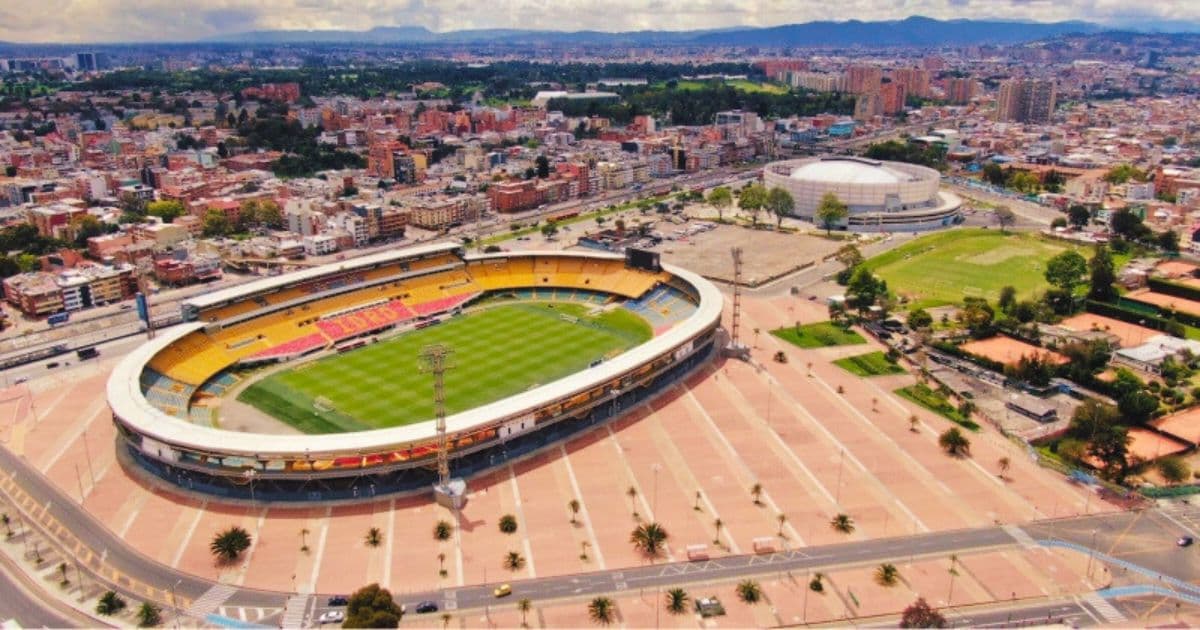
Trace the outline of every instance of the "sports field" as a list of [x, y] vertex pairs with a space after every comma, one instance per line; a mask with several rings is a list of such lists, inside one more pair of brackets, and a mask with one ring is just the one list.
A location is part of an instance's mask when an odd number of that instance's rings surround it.
[[[433, 419], [433, 377], [421, 369], [419, 357], [422, 348], [435, 343], [447, 344], [453, 351], [445, 378], [447, 412], [452, 414], [498, 400], [587, 368], [594, 360], [612, 357], [649, 339], [653, 333], [648, 323], [623, 308], [588, 317], [588, 306], [570, 303], [522, 303], [496, 306], [450, 319], [438, 325], [405, 333], [392, 339], [273, 374], [243, 391], [237, 398], [307, 433], [334, 433], [391, 427]], [[319, 409], [314, 403], [319, 397], [331, 401], [333, 409]]]
[[[887, 281], [890, 290], [913, 301], [913, 308], [927, 307], [960, 303], [966, 297], [983, 297], [995, 302], [1003, 286], [1012, 285], [1017, 291], [1019, 299], [1031, 298], [1033, 294], [1049, 287], [1043, 276], [1046, 261], [1071, 246], [1030, 233], [1003, 233], [990, 229], [956, 229], [927, 235], [866, 261], [868, 268]], [[1085, 257], [1090, 257], [1090, 251], [1080, 250]]]

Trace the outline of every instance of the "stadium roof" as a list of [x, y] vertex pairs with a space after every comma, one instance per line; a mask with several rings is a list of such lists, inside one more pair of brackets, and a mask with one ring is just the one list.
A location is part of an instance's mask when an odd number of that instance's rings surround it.
[[880, 162], [870, 161], [851, 158], [830, 158], [808, 163], [792, 170], [790, 177], [803, 180], [831, 183], [866, 184], [894, 184], [912, 179], [911, 175], [895, 170]]
[[[169, 444], [196, 450], [237, 456], [266, 458], [304, 454], [322, 459], [353, 454], [379, 453], [394, 445], [397, 449], [432, 440], [437, 434], [434, 420], [384, 429], [336, 434], [306, 435], [268, 434], [230, 431], [197, 425], [169, 415], [150, 404], [140, 390], [139, 379], [145, 365], [160, 351], [205, 324], [189, 323], [163, 330], [158, 337], [135, 348], [116, 366], [107, 383], [108, 400], [113, 413], [143, 436]], [[539, 387], [447, 417], [447, 430], [452, 434], [466, 432], [479, 425], [533, 411], [550, 402], [593, 388], [637, 367], [653, 357], [661, 355], [699, 334], [720, 318], [723, 304], [721, 293], [713, 284], [693, 272], [664, 264], [664, 270], [692, 285], [700, 295], [700, 306], [691, 316], [666, 332], [607, 361]], [[531, 256], [562, 256], [610, 259], [621, 257], [606, 253], [550, 251], [488, 254], [469, 256], [468, 260]], [[319, 276], [316, 272], [330, 273], [332, 265], [273, 278], [269, 288]], [[435, 250], [429, 246], [388, 253], [396, 258]], [[236, 287], [238, 293], [253, 290], [256, 282]]]
[[[245, 295], [251, 295], [297, 284], [328, 275], [333, 272], [330, 264], [272, 277], [256, 280], [188, 299], [182, 303], [200, 309], [208, 308]], [[342, 271], [351, 271], [370, 267], [375, 265], [418, 256], [455, 250], [461, 248], [460, 243], [446, 242], [418, 246], [397, 250], [390, 250], [351, 259], [344, 262], [336, 263]]]

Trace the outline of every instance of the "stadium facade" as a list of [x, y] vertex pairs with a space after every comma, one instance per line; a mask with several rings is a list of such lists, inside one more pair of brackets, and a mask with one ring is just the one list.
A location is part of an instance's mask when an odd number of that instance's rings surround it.
[[961, 200], [954, 194], [940, 190], [940, 174], [934, 169], [912, 164], [872, 160], [858, 157], [829, 156], [776, 162], [764, 167], [763, 177], [766, 188], [779, 187], [791, 193], [795, 203], [793, 215], [811, 222], [823, 196], [832, 192], [849, 210], [848, 217], [833, 227], [855, 231], [915, 231], [942, 228], [961, 222]]
[[603, 308], [627, 308], [645, 318], [655, 330], [653, 338], [625, 352], [553, 382], [447, 417], [451, 474], [465, 478], [525, 456], [606, 421], [679, 380], [714, 356], [723, 298], [712, 284], [690, 271], [658, 263], [656, 255], [623, 256], [602, 253], [530, 252], [468, 255], [456, 244], [438, 244], [379, 254], [248, 283], [195, 298], [182, 304], [184, 323], [164, 331], [126, 355], [107, 381], [107, 396], [118, 431], [120, 458], [180, 487], [215, 496], [276, 501], [312, 501], [363, 498], [401, 492], [427, 491], [436, 480], [437, 436], [435, 420], [377, 430], [318, 435], [252, 433], [221, 429], [240, 424], [220, 411], [220, 399], [259, 365], [311, 360], [436, 323], [460, 313], [484, 297], [586, 301]]

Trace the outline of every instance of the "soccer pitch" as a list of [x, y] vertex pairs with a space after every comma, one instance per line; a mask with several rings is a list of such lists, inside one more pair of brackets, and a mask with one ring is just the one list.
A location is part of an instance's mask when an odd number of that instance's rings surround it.
[[[994, 302], [999, 296], [1000, 288], [1010, 285], [1016, 289], [1019, 299], [1031, 298], [1033, 294], [1049, 287], [1043, 276], [1047, 260], [1072, 246], [1028, 233], [1002, 233], [998, 230], [984, 229], [955, 229], [924, 236], [867, 261], [867, 267], [886, 281], [891, 292], [910, 298], [912, 308], [928, 307], [961, 303], [964, 297], [983, 297]], [[1080, 249], [1085, 258], [1092, 254], [1085, 249]]]
[[[246, 388], [237, 398], [306, 433], [333, 433], [377, 429], [431, 420], [434, 416], [432, 375], [421, 370], [420, 351], [429, 344], [444, 343], [452, 350], [444, 380], [448, 415], [502, 399], [582, 370], [597, 359], [611, 357], [652, 338], [651, 325], [627, 310], [616, 309], [588, 318], [588, 306], [569, 303], [524, 303], [501, 305], [455, 317], [431, 327], [410, 331], [388, 340], [276, 373]], [[333, 403], [334, 410], [320, 411], [312, 404], [319, 396]], [[577, 324], [563, 319], [562, 315], [579, 318]]]

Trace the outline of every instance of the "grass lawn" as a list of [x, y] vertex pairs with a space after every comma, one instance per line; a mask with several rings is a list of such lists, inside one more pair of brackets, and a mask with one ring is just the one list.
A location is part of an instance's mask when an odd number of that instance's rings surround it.
[[[791, 89], [787, 86], [778, 83], [766, 82], [762, 83], [741, 79], [723, 81], [725, 84], [741, 91], [749, 93], [758, 92], [765, 92], [773, 94], [785, 94]], [[710, 81], [688, 80], [676, 80], [676, 89], [684, 91], [697, 91], [717, 82], [716, 78]], [[667, 81], [660, 81], [651, 86], [655, 88], [662, 89], [666, 87]]]
[[978, 424], [962, 415], [955, 406], [950, 403], [941, 393], [931, 389], [926, 385], [920, 383], [896, 390], [896, 394], [938, 414], [971, 431], [977, 431], [981, 428]]
[[865, 339], [853, 330], [845, 330], [827, 321], [800, 326], [799, 331], [793, 326], [782, 327], [771, 331], [771, 334], [785, 341], [802, 348], [813, 348], [843, 345], [851, 345], [865, 343]]
[[[995, 229], [954, 229], [924, 236], [867, 261], [868, 268], [887, 281], [889, 288], [898, 295], [907, 296], [912, 302], [912, 309], [959, 303], [966, 297], [984, 297], [993, 302], [997, 299], [1001, 288], [1009, 284], [1016, 289], [1019, 299], [1032, 298], [1034, 293], [1049, 288], [1044, 276], [1046, 260], [1072, 246], [1029, 233], [1002, 233]], [[1092, 253], [1086, 248], [1077, 248], [1087, 259]]]
[[[649, 339], [653, 333], [648, 323], [622, 308], [588, 318], [586, 305], [565, 303], [499, 305], [455, 318], [434, 326], [405, 333], [395, 338], [273, 374], [243, 391], [239, 399], [307, 433], [329, 433], [375, 429], [426, 421], [434, 418], [432, 376], [420, 370], [419, 352], [429, 344], [444, 343], [453, 350], [445, 380], [447, 413], [452, 414], [502, 399], [582, 370], [597, 359], [610, 358]], [[319, 396], [333, 402], [333, 411], [319, 412], [312, 403]], [[560, 315], [579, 317], [578, 324], [563, 320]]]
[[856, 375], [866, 377], [873, 376], [906, 373], [905, 369], [895, 363], [888, 361], [886, 356], [881, 350], [864, 354], [848, 357], [834, 361], [834, 364]]

